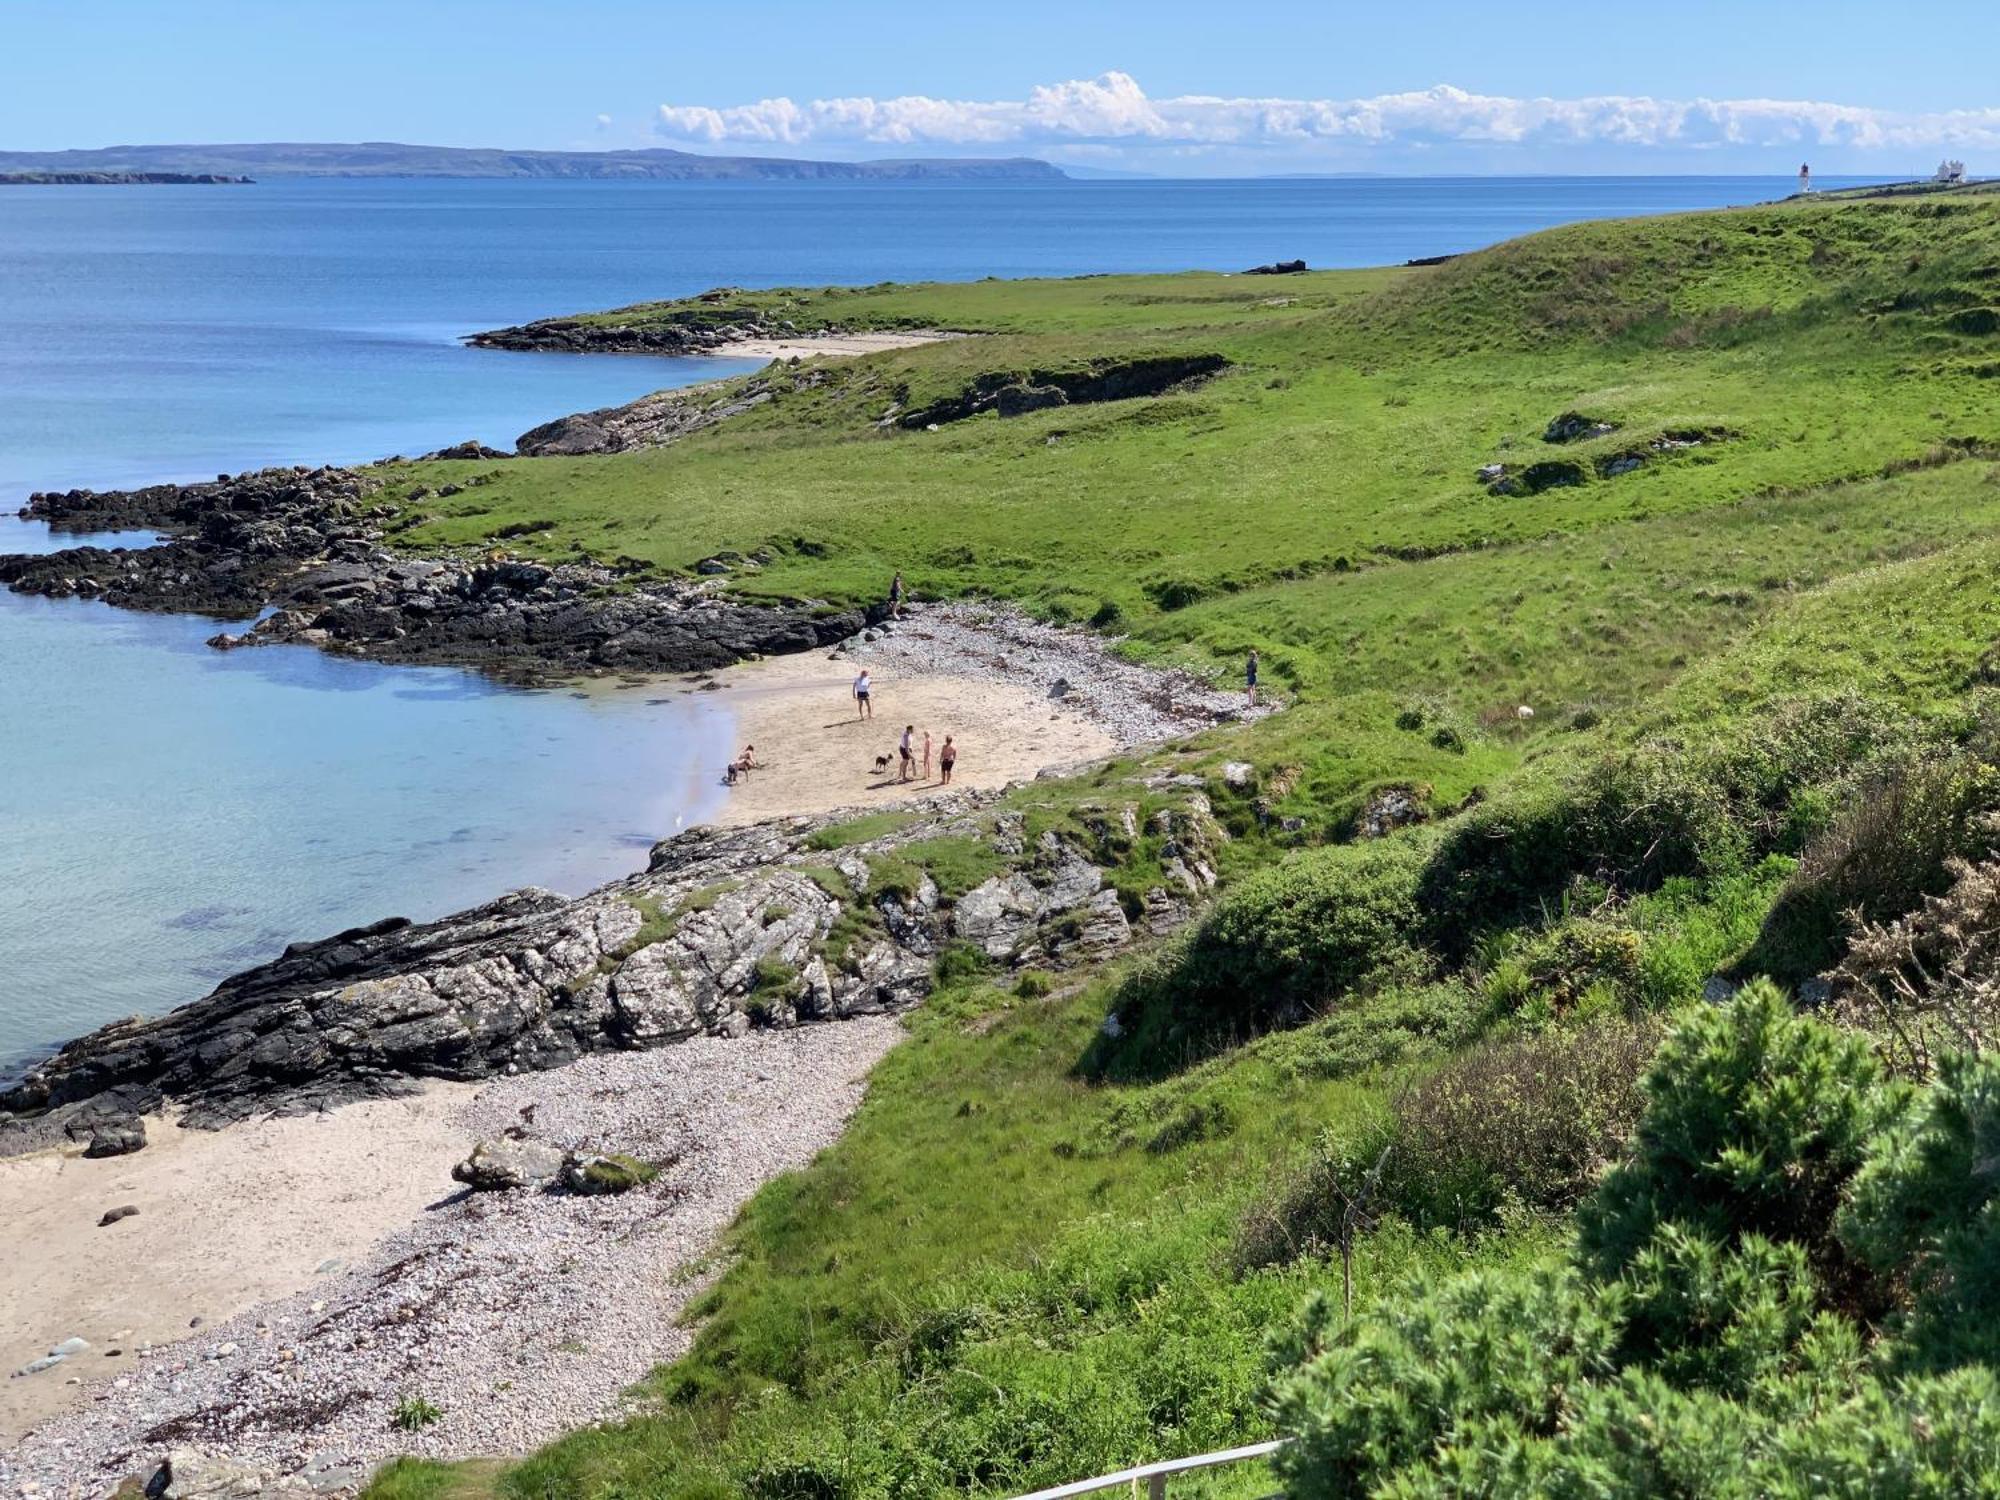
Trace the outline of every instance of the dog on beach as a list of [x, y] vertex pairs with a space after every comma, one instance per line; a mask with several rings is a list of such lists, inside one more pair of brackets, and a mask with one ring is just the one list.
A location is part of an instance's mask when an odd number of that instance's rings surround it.
[[876, 757], [874, 763], [875, 774], [880, 775], [885, 774], [891, 764], [892, 756], [887, 753]]

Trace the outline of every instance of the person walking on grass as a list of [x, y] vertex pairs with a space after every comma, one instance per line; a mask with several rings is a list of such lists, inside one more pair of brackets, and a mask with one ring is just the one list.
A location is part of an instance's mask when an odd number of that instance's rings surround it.
[[957, 753], [952, 735], [946, 735], [940, 753], [940, 785], [951, 784]]
[[915, 765], [914, 736], [914, 725], [907, 725], [899, 740], [900, 768], [899, 779], [907, 783], [912, 777]]
[[853, 692], [857, 707], [857, 717], [861, 719], [872, 719], [872, 683], [869, 670], [864, 667], [854, 681]]
[[932, 733], [927, 730], [923, 732], [922, 745], [922, 778], [926, 783], [931, 779], [932, 771]]
[[1257, 703], [1259, 664], [1259, 656], [1256, 648], [1251, 648], [1248, 654], [1245, 671], [1247, 706], [1254, 707]]

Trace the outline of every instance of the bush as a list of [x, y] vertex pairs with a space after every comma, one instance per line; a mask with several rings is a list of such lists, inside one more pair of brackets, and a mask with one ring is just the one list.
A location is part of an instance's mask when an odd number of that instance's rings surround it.
[[1943, 1059], [1938, 1076], [1900, 1120], [1876, 1140], [1837, 1223], [1842, 1242], [1875, 1270], [1908, 1283], [1913, 1297], [1907, 1336], [1909, 1362], [1939, 1367], [1974, 1361], [2000, 1363], [2000, 1118], [2000, 1060], [1955, 1053]]
[[1424, 962], [1407, 937], [1416, 920], [1414, 896], [1423, 854], [1413, 841], [1382, 840], [1307, 851], [1251, 876], [1222, 897], [1188, 936], [1133, 972], [1121, 989], [1114, 1013], [1124, 1040], [1096, 1051], [1094, 1069], [1118, 1072], [1177, 1066], [1216, 1048], [1280, 1026], [1297, 1025], [1344, 996], [1420, 970]]
[[1896, 1105], [1864, 1040], [1794, 1012], [1774, 985], [1760, 979], [1747, 986], [1727, 1005], [1695, 1009], [1664, 1042], [1645, 1081], [1647, 1102], [1629, 1151], [1581, 1208], [1579, 1250], [1587, 1267], [1606, 1280], [1626, 1271], [1663, 1226], [1673, 1224], [1729, 1248], [1748, 1236], [1802, 1244], [1816, 1270], [1839, 1295], [1856, 1292], [1854, 1271], [1831, 1234], [1832, 1219], [1846, 1185], [1861, 1164], [1869, 1136], [1890, 1117]]
[[1939, 894], [1949, 882], [1948, 860], [1984, 854], [1994, 841], [1986, 816], [2000, 801], [2000, 780], [1992, 768], [1968, 757], [1924, 757], [1895, 761], [1858, 780], [1831, 825], [1809, 841], [1742, 968], [1795, 980], [1829, 966], [1841, 939], [1861, 923], [1879, 922], [1913, 910], [1925, 896]]
[[1985, 1053], [2000, 1043], [2000, 860], [1974, 865], [1955, 860], [1947, 867], [1955, 882], [1945, 896], [1927, 900], [1922, 908], [1891, 924], [1865, 926], [1851, 939], [1847, 954], [1834, 973], [1836, 1007], [1844, 1020], [1871, 1030], [1889, 1066], [1911, 1079], [1930, 1076], [1937, 1056], [1950, 1047]]
[[1591, 1188], [1604, 1167], [1621, 1152], [1641, 1113], [1644, 1097], [1639, 1083], [1658, 1041], [1657, 1027], [1618, 1019], [1482, 1046], [1461, 1054], [1397, 1098], [1385, 1141], [1390, 1153], [1384, 1176], [1385, 1199], [1421, 1225], [1468, 1229], [1488, 1221], [1510, 1200], [1545, 1210], [1572, 1208]]
[[1339, 1309], [1322, 1293], [1309, 1298], [1298, 1324], [1272, 1343], [1269, 1409], [1274, 1423], [1293, 1438], [1272, 1460], [1289, 1494], [1299, 1500], [1347, 1500], [1390, 1476], [1422, 1464], [1468, 1427], [1491, 1420], [1525, 1434], [1544, 1435], [1563, 1426], [1577, 1391], [1613, 1373], [1618, 1329], [1599, 1294], [1568, 1269], [1546, 1267], [1525, 1273], [1476, 1272], [1440, 1283], [1419, 1284], [1409, 1297], [1338, 1331]]
[[1600, 759], [1567, 779], [1527, 787], [1456, 819], [1425, 872], [1419, 896], [1433, 943], [1456, 957], [1467, 953], [1480, 931], [1547, 916], [1577, 880], [1588, 880], [1620, 893], [1648, 891], [1675, 875], [1709, 878], [1737, 872], [1766, 852], [1789, 852], [1801, 828], [1795, 802], [1897, 740], [1898, 727], [1864, 699], [1837, 696], [1789, 703], [1727, 738], [1690, 744], [1659, 742]]

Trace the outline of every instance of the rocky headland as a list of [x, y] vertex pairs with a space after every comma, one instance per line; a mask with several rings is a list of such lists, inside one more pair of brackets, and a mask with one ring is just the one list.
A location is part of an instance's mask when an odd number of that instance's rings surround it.
[[[410, 557], [392, 551], [384, 538], [399, 509], [378, 499], [382, 480], [366, 468], [269, 469], [204, 483], [112, 492], [82, 490], [33, 494], [21, 514], [70, 532], [146, 528], [162, 533], [159, 545], [131, 550], [82, 546], [49, 554], [0, 556], [0, 583], [21, 593], [98, 599], [125, 608], [255, 621], [247, 631], [220, 634], [210, 643], [222, 648], [290, 641], [392, 663], [466, 665], [509, 680], [534, 681], [602, 671], [661, 672], [712, 669], [756, 655], [811, 649], [852, 636], [870, 622], [867, 612], [814, 605], [752, 605], [731, 600], [707, 580], [642, 580], [617, 568], [586, 562], [548, 564], [490, 555]], [[468, 444], [443, 456], [504, 460], [507, 455]]]
[[733, 301], [737, 289], [721, 287], [686, 304], [651, 304], [630, 310], [634, 316], [559, 317], [470, 334], [464, 342], [477, 347], [519, 351], [579, 353], [622, 353], [658, 356], [735, 355], [743, 357], [779, 357], [779, 352], [849, 354], [922, 343], [964, 335], [941, 329], [886, 330], [800, 322]]

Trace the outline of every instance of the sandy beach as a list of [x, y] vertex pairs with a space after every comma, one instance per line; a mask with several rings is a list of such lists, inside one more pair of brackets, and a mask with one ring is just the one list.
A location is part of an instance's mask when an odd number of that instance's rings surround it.
[[[1113, 735], [1080, 715], [1064, 711], [1028, 686], [975, 677], [928, 674], [872, 664], [874, 719], [858, 718], [850, 687], [861, 663], [845, 654], [831, 661], [820, 653], [755, 662], [720, 674], [737, 727], [738, 746], [755, 745], [761, 768], [729, 790], [715, 821], [733, 826], [779, 815], [918, 800], [941, 789], [937, 756], [948, 733], [960, 748], [953, 786], [989, 789], [1032, 777], [1044, 767], [1096, 758], [1119, 748]], [[933, 740], [931, 776], [904, 782], [899, 775], [897, 743], [906, 724], [914, 725], [918, 759], [926, 729]], [[876, 756], [891, 758], [887, 772], [876, 771]]]
[[942, 331], [922, 330], [905, 332], [864, 332], [802, 336], [791, 339], [753, 339], [727, 344], [709, 352], [724, 358], [758, 358], [771, 360], [808, 359], [820, 356], [850, 357], [889, 350], [902, 349], [964, 336]]
[[[470, 1085], [432, 1084], [418, 1097], [357, 1104], [331, 1114], [272, 1120], [221, 1132], [182, 1130], [162, 1116], [148, 1119], [148, 1147], [132, 1156], [90, 1160], [71, 1150], [0, 1160], [0, 1204], [5, 1204], [8, 1273], [0, 1279], [0, 1359], [10, 1375], [66, 1339], [83, 1338], [92, 1349], [37, 1375], [0, 1380], [0, 1446], [75, 1399], [80, 1391], [128, 1373], [139, 1349], [188, 1336], [192, 1320], [216, 1325], [260, 1302], [291, 1294], [363, 1254], [451, 1189], [449, 1167], [466, 1153], [467, 1135], [452, 1117], [476, 1090]], [[106, 1211], [136, 1206], [138, 1214], [100, 1227]]]

